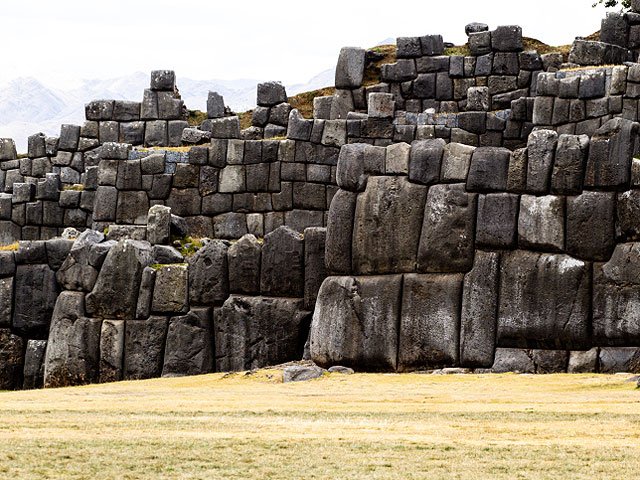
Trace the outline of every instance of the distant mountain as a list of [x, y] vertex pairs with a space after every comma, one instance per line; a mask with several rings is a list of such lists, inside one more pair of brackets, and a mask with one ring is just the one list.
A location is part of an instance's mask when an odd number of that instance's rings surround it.
[[[60, 124], [69, 123], [81, 125], [84, 121], [84, 105], [94, 99], [119, 99], [137, 101], [142, 100], [143, 90], [149, 86], [149, 75], [141, 72], [137, 72], [127, 76], [102, 80], [84, 80], [80, 86], [67, 90], [54, 89], [33, 78], [17, 78], [0, 87], [0, 138], [14, 138], [19, 152], [27, 152], [27, 137], [39, 131], [49, 135], [59, 135]], [[252, 79], [226, 80], [196, 80], [178, 77], [176, 83], [188, 109], [206, 110], [206, 99], [209, 91], [216, 91], [224, 97], [226, 105], [230, 106], [233, 111], [241, 112], [254, 108], [256, 104], [256, 88], [259, 81]], [[293, 95], [334, 85], [335, 70], [329, 69], [318, 74], [304, 84], [286, 85], [288, 95]]]

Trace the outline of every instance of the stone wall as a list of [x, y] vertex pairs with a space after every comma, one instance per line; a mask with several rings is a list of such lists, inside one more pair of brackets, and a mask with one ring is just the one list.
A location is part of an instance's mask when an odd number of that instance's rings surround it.
[[[592, 138], [539, 130], [530, 135], [527, 148], [513, 152], [502, 148], [447, 144], [441, 139], [418, 141], [409, 146], [398, 145], [383, 158], [376, 149], [360, 143], [342, 147], [336, 179], [340, 188], [331, 204], [327, 230], [326, 266], [330, 274], [321, 287], [313, 320], [310, 346], [312, 359], [321, 366], [344, 365], [373, 370], [407, 371], [446, 366], [544, 371], [545, 362], [555, 362], [552, 371], [576, 371], [577, 358], [590, 358], [587, 371], [640, 368], [640, 329], [634, 293], [640, 286], [633, 273], [638, 262], [638, 179], [633, 155], [639, 124], [619, 118], [608, 121]], [[626, 361], [611, 367], [610, 356]]]
[[168, 207], [156, 206], [149, 211], [149, 224], [145, 225], [147, 241], [128, 238], [109, 240], [102, 233], [88, 229], [75, 240], [21, 241], [17, 251], [0, 251], [0, 389], [36, 388], [111, 381], [241, 370], [288, 362], [302, 357], [317, 292], [324, 278], [324, 228], [306, 228], [304, 236], [283, 225], [260, 240], [249, 233], [237, 241], [207, 240], [192, 254], [186, 256], [168, 244], [174, 219]]

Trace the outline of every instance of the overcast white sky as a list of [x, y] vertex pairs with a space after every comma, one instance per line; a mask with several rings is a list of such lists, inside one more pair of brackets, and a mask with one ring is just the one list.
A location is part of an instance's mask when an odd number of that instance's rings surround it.
[[22, 76], [33, 76], [53, 86], [70, 87], [85, 78], [108, 78], [161, 68], [175, 69], [178, 76], [196, 79], [228, 79], [247, 78], [280, 80], [286, 83], [302, 83], [321, 71], [334, 66], [340, 47], [348, 45], [368, 48], [389, 37], [421, 35], [438, 32], [448, 41], [458, 44], [465, 42], [464, 25], [472, 20], [487, 23], [492, 27], [515, 23], [523, 26], [524, 34], [554, 45], [571, 43], [576, 35], [587, 35], [597, 30], [605, 11], [603, 7], [591, 8], [592, 0], [536, 0], [529, 2], [514, 0], [385, 1], [371, 0], [364, 2], [341, 0], [306, 1], [216, 0], [111, 0], [100, 2], [88, 0], [14, 0], [1, 2], [0, 11], [3, 44], [0, 81]]

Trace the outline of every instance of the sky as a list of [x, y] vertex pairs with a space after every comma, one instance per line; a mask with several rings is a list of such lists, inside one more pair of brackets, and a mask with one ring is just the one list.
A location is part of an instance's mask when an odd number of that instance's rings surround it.
[[192, 0], [183, 2], [174, 0], [111, 0], [104, 2], [81, 0], [12, 0], [2, 2], [0, 9], [3, 43], [0, 83], [18, 77], [32, 76], [57, 88], [72, 88], [83, 79], [108, 78], [165, 68], [176, 70], [178, 76], [196, 79], [237, 79], [278, 80], [288, 84], [305, 82], [318, 73], [334, 66], [341, 46], [371, 47], [388, 38], [440, 33], [446, 42], [465, 43], [464, 25], [473, 21], [487, 23], [492, 29], [499, 25], [520, 24], [525, 34], [553, 45], [570, 44], [576, 35], [588, 35], [599, 29], [601, 19], [605, 14], [605, 7], [591, 8], [592, 0], [537, 0], [526, 2], [516, 0], [394, 1], [369, 0], [365, 2], [325, 0], [321, 2], [262, 0]]

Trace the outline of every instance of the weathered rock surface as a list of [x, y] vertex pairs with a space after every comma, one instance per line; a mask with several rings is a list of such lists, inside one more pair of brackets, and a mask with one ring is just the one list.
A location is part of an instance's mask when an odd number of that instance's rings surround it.
[[593, 281], [593, 340], [595, 345], [606, 346], [630, 346], [640, 342], [640, 244], [636, 243], [618, 244], [609, 262], [594, 264]]
[[282, 226], [265, 236], [262, 248], [261, 265], [260, 290], [263, 295], [293, 297], [303, 298], [304, 294], [304, 240], [302, 235], [288, 227]]
[[124, 349], [125, 322], [121, 320], [111, 320], [109, 319], [102, 322], [100, 337], [99, 383], [104, 383], [122, 380]]
[[591, 342], [589, 327], [590, 293], [591, 270], [589, 264], [565, 255], [538, 254], [526, 251], [515, 251], [502, 254], [497, 333], [497, 345], [501, 347], [579, 349], [589, 347]]
[[221, 308], [216, 308], [214, 316], [216, 355], [216, 371], [236, 371], [245, 370], [283, 363], [301, 358], [309, 327], [307, 316], [299, 314], [303, 311], [303, 299], [255, 297], [232, 295]]
[[465, 275], [462, 297], [460, 332], [460, 364], [469, 367], [483, 367], [490, 368], [494, 360], [495, 337], [497, 321], [499, 269], [500, 257], [499, 253], [478, 251], [475, 256], [473, 268], [469, 273]]
[[125, 350], [123, 379], [128, 380], [144, 379], [158, 377], [162, 374], [165, 341], [169, 322], [169, 318], [162, 316], [152, 316], [145, 320], [131, 321], [126, 322], [125, 333]]
[[311, 328], [310, 346], [312, 361], [325, 368], [335, 365], [352, 366], [356, 368], [368, 370], [395, 370], [397, 365], [398, 339], [398, 320], [400, 313], [402, 275], [397, 275], [385, 276], [347, 277], [328, 277], [323, 283], [319, 293]]
[[227, 253], [228, 247], [226, 243], [219, 241], [212, 241], [205, 246], [188, 259], [189, 294], [189, 298], [192, 305], [210, 305], [222, 303], [227, 297], [229, 292], [228, 277], [228, 266]]
[[24, 353], [25, 347], [23, 339], [20, 336], [12, 334], [10, 329], [4, 328], [0, 330], [0, 390], [16, 390], [22, 387], [24, 360]]
[[18, 265], [16, 271], [13, 316], [13, 331], [24, 337], [35, 339], [46, 339], [49, 329], [49, 325], [56, 301], [58, 290], [54, 271], [44, 264], [36, 265]]
[[470, 270], [473, 262], [474, 250], [474, 237], [477, 202], [477, 194], [466, 193], [464, 184], [454, 184], [450, 185], [436, 185], [430, 188], [427, 197], [417, 259], [419, 272], [440, 273], [465, 272]]
[[24, 379], [22, 389], [35, 389], [43, 387], [44, 375], [44, 359], [46, 350], [47, 342], [46, 340], [28, 340], [26, 346], [24, 365]]
[[253, 234], [247, 234], [228, 248], [228, 255], [229, 289], [230, 293], [249, 294], [258, 294], [260, 290], [260, 266], [262, 245]]
[[[410, 182], [404, 177], [370, 177], [365, 192], [357, 197], [353, 234], [352, 253], [353, 272], [357, 274], [395, 273], [414, 271], [420, 231], [422, 222], [427, 188]], [[396, 222], [399, 218], [403, 219], [402, 223]]]
[[113, 247], [109, 251], [105, 259], [93, 289], [86, 297], [86, 306], [87, 312], [95, 317], [122, 319], [134, 319], [136, 314], [138, 292], [143, 270], [152, 263], [152, 250], [149, 243], [132, 240], [121, 240]]
[[173, 317], [170, 320], [167, 334], [162, 373], [162, 377], [170, 377], [205, 374], [213, 371], [214, 361], [213, 334], [212, 329], [211, 308], [198, 307], [192, 308], [190, 312], [183, 316]]
[[398, 350], [398, 370], [412, 370], [439, 365], [457, 365], [458, 359], [460, 328], [460, 298], [462, 291], [463, 276], [459, 274], [447, 275], [426, 275], [406, 274], [402, 290], [402, 303], [400, 321], [400, 330]]
[[307, 381], [322, 377], [323, 374], [328, 371], [316, 366], [292, 366], [286, 367], [283, 371], [283, 383], [297, 382], [302, 381]]
[[44, 380], [44, 387], [57, 387], [97, 382], [99, 375], [100, 343], [100, 335], [102, 320], [85, 317], [84, 294], [78, 292], [64, 291], [58, 298], [52, 320], [45, 357]]

